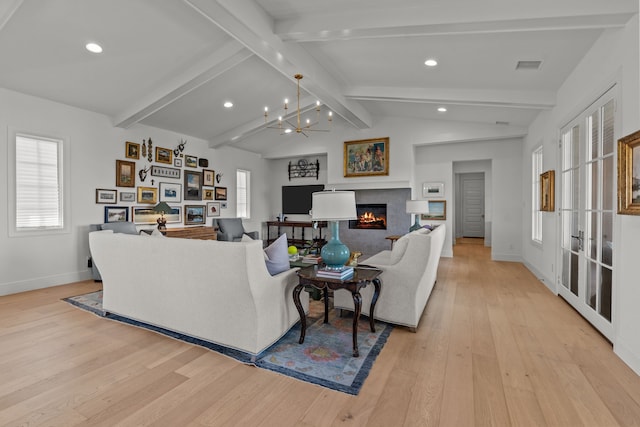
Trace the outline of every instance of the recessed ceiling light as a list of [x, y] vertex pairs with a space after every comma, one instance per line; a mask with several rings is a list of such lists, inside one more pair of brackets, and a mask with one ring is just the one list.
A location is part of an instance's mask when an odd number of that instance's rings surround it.
[[95, 43], [87, 43], [85, 47], [86, 47], [87, 50], [93, 53], [102, 53], [103, 51], [102, 47], [99, 45]]
[[233, 107], [233, 103], [229, 101], [227, 101], [223, 104], [225, 108], [231, 108]]
[[447, 112], [447, 108], [445, 107], [439, 107], [438, 106], [437, 111], [442, 113]]
[[434, 67], [438, 65], [438, 64], [437, 60], [433, 59], [434, 58], [430, 58], [425, 61], [425, 65], [430, 67]]

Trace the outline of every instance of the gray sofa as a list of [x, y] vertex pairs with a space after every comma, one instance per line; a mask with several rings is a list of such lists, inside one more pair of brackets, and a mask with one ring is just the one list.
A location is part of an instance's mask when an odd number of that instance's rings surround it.
[[222, 241], [226, 241], [239, 242], [245, 234], [255, 240], [259, 239], [259, 233], [256, 231], [248, 232], [244, 229], [241, 218], [218, 218], [213, 220], [212, 226], [217, 229], [217, 240]]

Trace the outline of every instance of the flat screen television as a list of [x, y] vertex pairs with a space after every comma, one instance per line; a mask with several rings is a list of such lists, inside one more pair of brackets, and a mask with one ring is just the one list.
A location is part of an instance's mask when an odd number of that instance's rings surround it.
[[301, 186], [282, 186], [282, 213], [286, 215], [289, 214], [304, 214], [308, 215], [312, 207], [312, 193], [322, 191], [324, 190], [324, 185], [305, 185]]

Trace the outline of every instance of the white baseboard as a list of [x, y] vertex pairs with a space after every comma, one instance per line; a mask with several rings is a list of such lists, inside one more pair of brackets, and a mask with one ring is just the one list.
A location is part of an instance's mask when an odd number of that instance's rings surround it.
[[636, 374], [640, 375], [640, 357], [632, 352], [629, 348], [624, 345], [619, 343], [619, 338], [615, 338], [617, 342], [614, 345], [614, 353], [633, 370]]
[[55, 286], [82, 281], [91, 279], [91, 270], [84, 270], [75, 272], [43, 277], [22, 281], [4, 283], [0, 283], [0, 296], [2, 296]]
[[497, 261], [519, 262], [523, 262], [522, 256], [514, 254], [510, 254], [492, 253], [492, 260]]
[[527, 269], [531, 271], [548, 289], [556, 295], [558, 293], [555, 285], [552, 279], [547, 277], [532, 265], [525, 261], [523, 263]]

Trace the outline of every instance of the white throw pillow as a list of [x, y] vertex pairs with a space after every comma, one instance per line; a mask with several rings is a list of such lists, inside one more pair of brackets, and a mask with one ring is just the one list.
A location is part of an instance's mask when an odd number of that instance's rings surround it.
[[251, 237], [246, 234], [243, 234], [241, 240], [239, 241], [244, 242], [252, 242], [255, 240], [251, 238]]
[[289, 269], [290, 268], [288, 250], [288, 243], [286, 234], [283, 234], [264, 250], [266, 266], [270, 274], [273, 276]]

